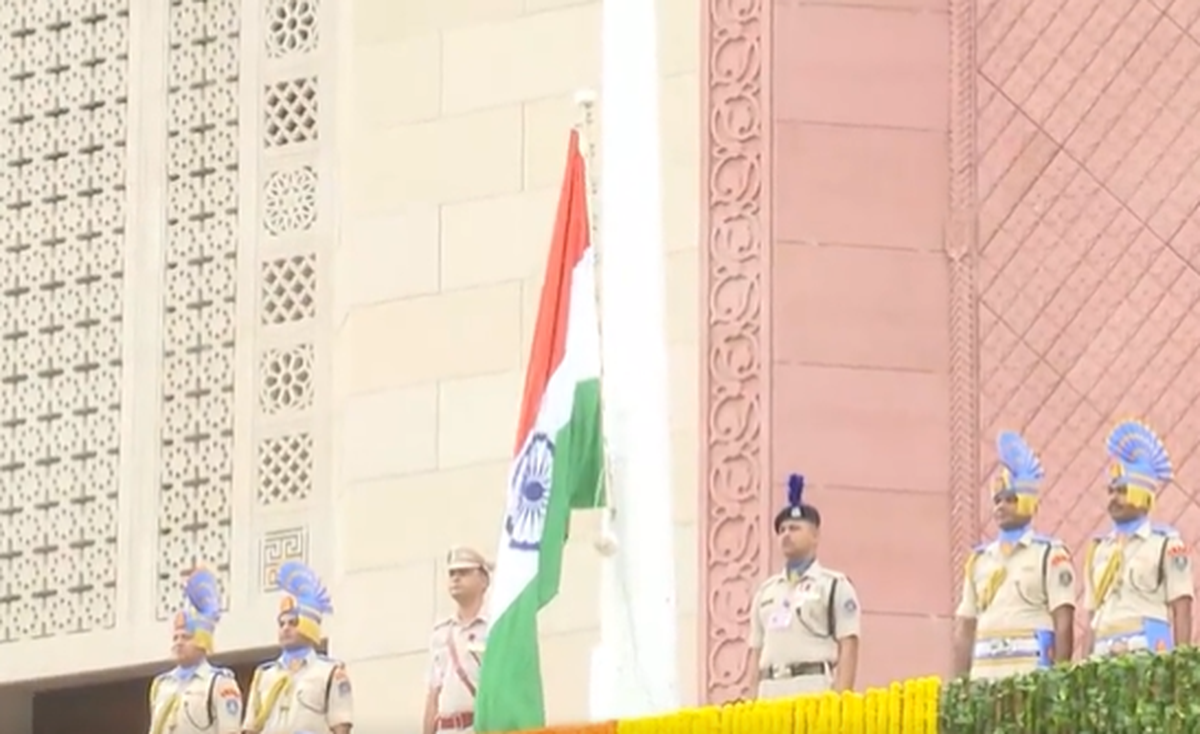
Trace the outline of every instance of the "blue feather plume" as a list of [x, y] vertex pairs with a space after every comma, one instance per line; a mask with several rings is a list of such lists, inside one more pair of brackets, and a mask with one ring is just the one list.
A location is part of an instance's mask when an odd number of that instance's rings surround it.
[[278, 581], [280, 588], [303, 605], [314, 609], [323, 615], [333, 611], [330, 595], [314, 571], [299, 561], [290, 560], [283, 563], [278, 570]]
[[222, 606], [219, 580], [213, 572], [207, 569], [197, 569], [190, 574], [185, 584], [185, 597], [198, 614], [215, 622], [220, 619]]
[[1107, 450], [1111, 458], [1123, 465], [1126, 470], [1151, 478], [1161, 483], [1169, 481], [1173, 478], [1173, 469], [1170, 457], [1164, 444], [1152, 429], [1138, 421], [1124, 421], [1114, 427], [1107, 438]]
[[1040, 461], [1036, 454], [1018, 433], [1011, 431], [1002, 431], [997, 438], [997, 448], [998, 460], [1008, 471], [1014, 483], [1033, 483], [1044, 479], [1044, 470]]
[[803, 475], [796, 473], [792, 473], [788, 479], [788, 506], [793, 507], [800, 506], [802, 502], [803, 493], [805, 482]]

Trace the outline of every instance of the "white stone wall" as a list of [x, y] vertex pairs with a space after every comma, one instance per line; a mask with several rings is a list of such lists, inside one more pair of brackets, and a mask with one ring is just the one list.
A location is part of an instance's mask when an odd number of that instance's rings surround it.
[[[338, 226], [334, 315], [334, 513], [337, 523], [333, 652], [349, 662], [355, 678], [361, 726], [415, 724], [422, 698], [429, 627], [450, 609], [441, 561], [448, 546], [465, 542], [493, 555], [500, 525], [506, 473], [569, 128], [578, 118], [571, 96], [579, 87], [598, 87], [600, 2], [593, 0], [345, 0], [338, 21]], [[696, 699], [696, 573], [699, 159], [699, 3], [694, 0], [660, 0], [666, 234], [679, 584], [681, 670], [685, 700]], [[542, 617], [542, 643], [550, 719], [554, 721], [586, 717], [588, 659], [597, 631], [597, 563], [586, 520], [576, 522], [560, 597]]]

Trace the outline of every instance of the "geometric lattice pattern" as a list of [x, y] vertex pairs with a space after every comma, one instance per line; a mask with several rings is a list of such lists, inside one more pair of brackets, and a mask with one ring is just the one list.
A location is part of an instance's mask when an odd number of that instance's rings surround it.
[[0, 228], [0, 633], [0, 643], [109, 628], [116, 623], [118, 496], [121, 460], [123, 277], [125, 240], [128, 50], [128, 16], [126, 0], [100, 0], [83, 4], [44, 0], [7, 0], [0, 18], [0, 95], [3, 168], [0, 172], [0, 201], [4, 208], [4, 226]]
[[263, 226], [270, 235], [277, 236], [309, 230], [316, 221], [317, 213], [318, 184], [316, 171], [309, 165], [274, 172], [268, 176], [264, 187]]
[[998, 429], [1019, 428], [1042, 455], [1047, 473], [1038, 525], [1076, 548], [1106, 523], [1103, 439], [1114, 420], [1130, 415], [1143, 417], [1163, 435], [1173, 455], [1178, 480], [1162, 494], [1155, 516], [1193, 538], [1200, 537], [1200, 461], [1196, 452], [1200, 434], [1200, 221], [1200, 42], [1200, 4], [1181, 0], [1036, 0], [983, 0], [979, 7], [978, 60], [978, 128], [980, 224], [980, 371], [983, 486], [994, 466], [993, 438]]
[[265, 506], [306, 500], [311, 494], [313, 485], [314, 445], [312, 436], [308, 432], [265, 439], [259, 443], [257, 494], [259, 503]]
[[169, 7], [168, 90], [167, 227], [165, 249], [163, 387], [157, 613], [163, 619], [179, 608], [181, 576], [198, 562], [217, 569], [229, 589], [233, 512], [235, 337], [239, 227], [238, 190], [239, 11], [242, 0], [171, 0]]
[[311, 253], [273, 259], [262, 263], [260, 273], [260, 284], [261, 300], [259, 306], [261, 322], [265, 325], [277, 325], [314, 318], [316, 314], [316, 292], [317, 282], [316, 255]]
[[318, 42], [318, 0], [268, 0], [266, 16], [266, 50], [270, 57], [277, 58], [298, 54], [310, 53], [316, 50]]
[[260, 384], [259, 407], [264, 415], [274, 415], [307, 410], [312, 407], [315, 389], [313, 367], [315, 357], [313, 345], [305, 343], [282, 348], [270, 349], [262, 354], [259, 366], [259, 378]]
[[267, 86], [264, 91], [264, 142], [269, 147], [279, 147], [300, 143], [317, 141], [318, 137], [318, 98], [317, 79], [312, 77], [283, 80]]

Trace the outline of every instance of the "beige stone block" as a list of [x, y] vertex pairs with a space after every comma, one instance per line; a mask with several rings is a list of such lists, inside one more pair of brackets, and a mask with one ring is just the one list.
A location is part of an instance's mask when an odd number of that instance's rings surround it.
[[[435, 621], [435, 594], [440, 590], [433, 559], [396, 566], [348, 573], [339, 579], [336, 598], [340, 609], [350, 610], [352, 624], [340, 624], [337, 642], [338, 654], [350, 659], [357, 659], [427, 652], [430, 631]], [[395, 531], [389, 534], [366, 538], [346, 537], [345, 543], [394, 543], [398, 540]]]
[[422, 35], [407, 37], [399, 41], [360, 46], [354, 50], [353, 98], [356, 110], [353, 120], [359, 132], [369, 133], [381, 128], [433, 119], [438, 116], [441, 104], [441, 36], [435, 32]]
[[521, 352], [522, 282], [512, 282], [396, 301], [350, 311], [340, 334], [339, 356], [344, 362], [350, 392], [359, 392], [518, 369], [522, 362]]
[[557, 187], [522, 192], [517, 194], [442, 206], [441, 282], [444, 289], [454, 289], [502, 281], [538, 278], [543, 275], [556, 212], [559, 191]]
[[688, 73], [665, 77], [661, 82], [660, 94], [661, 106], [660, 111], [663, 134], [663, 169], [683, 165], [694, 165], [701, 153], [700, 136], [702, 121], [707, 121], [701, 113], [700, 100], [700, 82], [698, 73]]
[[354, 686], [355, 732], [366, 734], [413, 733], [422, 731], [423, 693], [427, 688], [429, 658], [427, 653], [416, 653], [400, 656], [375, 657], [358, 659], [347, 659], [338, 652], [337, 639], [331, 639], [331, 652], [345, 660]]
[[701, 12], [704, 5], [694, 0], [658, 0], [660, 75], [669, 76], [682, 73], [694, 73], [699, 71], [701, 50]]
[[681, 708], [689, 708], [700, 705], [700, 671], [699, 634], [697, 616], [681, 616], [679, 623], [678, 646], [680, 664], [679, 669], [679, 687]]
[[570, 97], [578, 87], [594, 85], [599, 78], [599, 3], [592, 3], [527, 15], [514, 20], [484, 25], [479, 24], [446, 32], [444, 36], [442, 67], [443, 77], [442, 104], [444, 114], [454, 114], [558, 94]]
[[699, 553], [697, 527], [694, 523], [674, 526], [676, 596], [677, 616], [696, 616], [699, 585], [698, 561]]
[[[438, 414], [438, 467], [447, 468], [507, 460], [512, 457], [514, 441], [522, 397], [524, 376], [523, 372], [515, 370], [504, 373], [443, 381], [439, 385]], [[502, 492], [503, 488], [498, 486], [495, 491]]]
[[590, 665], [592, 651], [599, 638], [598, 627], [593, 629], [548, 635], [544, 634], [539, 638], [545, 694], [547, 723], [551, 725], [588, 720]]
[[532, 13], [559, 9], [572, 6], [587, 4], [599, 4], [599, 0], [525, 0], [524, 8], [526, 13]]
[[704, 245], [701, 236], [700, 186], [700, 157], [698, 152], [690, 162], [663, 167], [663, 229], [666, 251], [671, 252], [699, 248]]
[[437, 385], [429, 384], [350, 396], [344, 400], [341, 418], [341, 440], [340, 444], [342, 481], [353, 481], [428, 471], [437, 465]]
[[[523, 164], [525, 187], [529, 189], [551, 188], [556, 191], [560, 189], [565, 169], [570, 129], [581, 120], [580, 109], [574, 102], [572, 93], [529, 102], [524, 105], [524, 155]], [[599, 133], [598, 127], [594, 134], [598, 137]]]
[[671, 432], [672, 448], [672, 484], [674, 488], [673, 502], [674, 518], [677, 523], [696, 523], [701, 515], [700, 505], [705, 489], [701, 484], [699, 460], [700, 450], [697, 427], [694, 425], [675, 429]]
[[669, 344], [697, 344], [700, 336], [699, 250], [694, 249], [669, 252], [665, 257], [665, 288], [666, 292], [665, 313], [667, 340]]
[[670, 397], [669, 402], [670, 423], [672, 430], [680, 430], [686, 428], [696, 429], [702, 420], [699, 410], [699, 381], [702, 362], [701, 351], [698, 341], [691, 342], [678, 342], [668, 345], [668, 369]]
[[400, 126], [368, 135], [348, 146], [353, 161], [349, 186], [349, 207], [352, 212], [363, 214], [385, 212], [410, 202], [451, 202], [514, 193], [522, 189], [522, 110], [518, 104], [460, 116], [440, 118], [431, 122]]
[[401, 207], [392, 215], [352, 218], [345, 223], [342, 237], [335, 254], [337, 323], [350, 308], [418, 295], [437, 293], [439, 286], [439, 214], [437, 206], [415, 204]]
[[[470, 545], [490, 556], [494, 555], [503, 518], [509, 461], [504, 461], [418, 475], [411, 475], [349, 484], [340, 503], [338, 516], [343, 566], [349, 571], [387, 567], [419, 561], [437, 563], [451, 546]], [[419, 518], [419, 522], [403, 522], [403, 532], [397, 532], [397, 517]], [[354, 538], [383, 538], [385, 543], [351, 543]], [[435, 584], [437, 597], [444, 596], [443, 582]], [[444, 579], [444, 568], [438, 566], [437, 578]]]
[[345, 0], [352, 2], [353, 30], [354, 40], [359, 43], [375, 43], [464, 26], [481, 25], [516, 17], [523, 11], [523, 0]]

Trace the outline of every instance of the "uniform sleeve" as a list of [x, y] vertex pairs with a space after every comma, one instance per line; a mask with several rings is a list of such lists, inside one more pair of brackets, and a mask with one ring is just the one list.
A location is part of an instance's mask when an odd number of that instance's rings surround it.
[[218, 679], [214, 683], [211, 703], [216, 725], [216, 734], [238, 734], [242, 729], [242, 718], [243, 714], [242, 695], [236, 680], [230, 673], [218, 674]]
[[255, 720], [256, 715], [262, 704], [260, 689], [260, 685], [262, 677], [262, 668], [258, 668], [253, 675], [244, 708], [244, 718], [242, 726], [242, 731], [247, 732], [258, 732]]
[[1076, 595], [1076, 579], [1070, 554], [1066, 547], [1059, 543], [1054, 543], [1048, 551], [1049, 555], [1046, 561], [1046, 576], [1044, 580], [1046, 592], [1048, 607], [1051, 612], [1063, 607], [1074, 607]]
[[840, 578], [837, 583], [834, 591], [833, 610], [836, 636], [838, 640], [861, 636], [861, 610], [856, 590], [852, 582], [847, 578]]
[[1190, 557], [1190, 550], [1182, 539], [1177, 534], [1168, 538], [1164, 556], [1164, 567], [1163, 571], [1167, 601], [1171, 602], [1185, 598], [1193, 598], [1195, 594], [1195, 586]]
[[979, 613], [976, 587], [973, 581], [974, 570], [979, 554], [974, 550], [968, 558], [963, 575], [961, 599], [956, 611], [956, 617], [967, 619], [976, 619]]
[[351, 683], [345, 665], [340, 663], [333, 669], [327, 708], [326, 723], [331, 729], [340, 725], [349, 725], [353, 723], [353, 695]]
[[427, 683], [430, 690], [441, 688], [445, 677], [447, 664], [446, 655], [446, 646], [441, 644], [440, 633], [436, 629], [429, 640], [430, 659]]
[[753, 596], [751, 601], [750, 618], [750, 627], [748, 645], [751, 649], [758, 650], [762, 650], [764, 633], [760, 607], [763, 593], [763, 587], [760, 587]]
[[1086, 611], [1091, 612], [1096, 611], [1096, 605], [1095, 592], [1093, 580], [1094, 576], [1093, 571], [1094, 562], [1099, 548], [1099, 542], [1093, 539], [1089, 544], [1084, 559], [1082, 568], [1083, 582], [1083, 606]]

